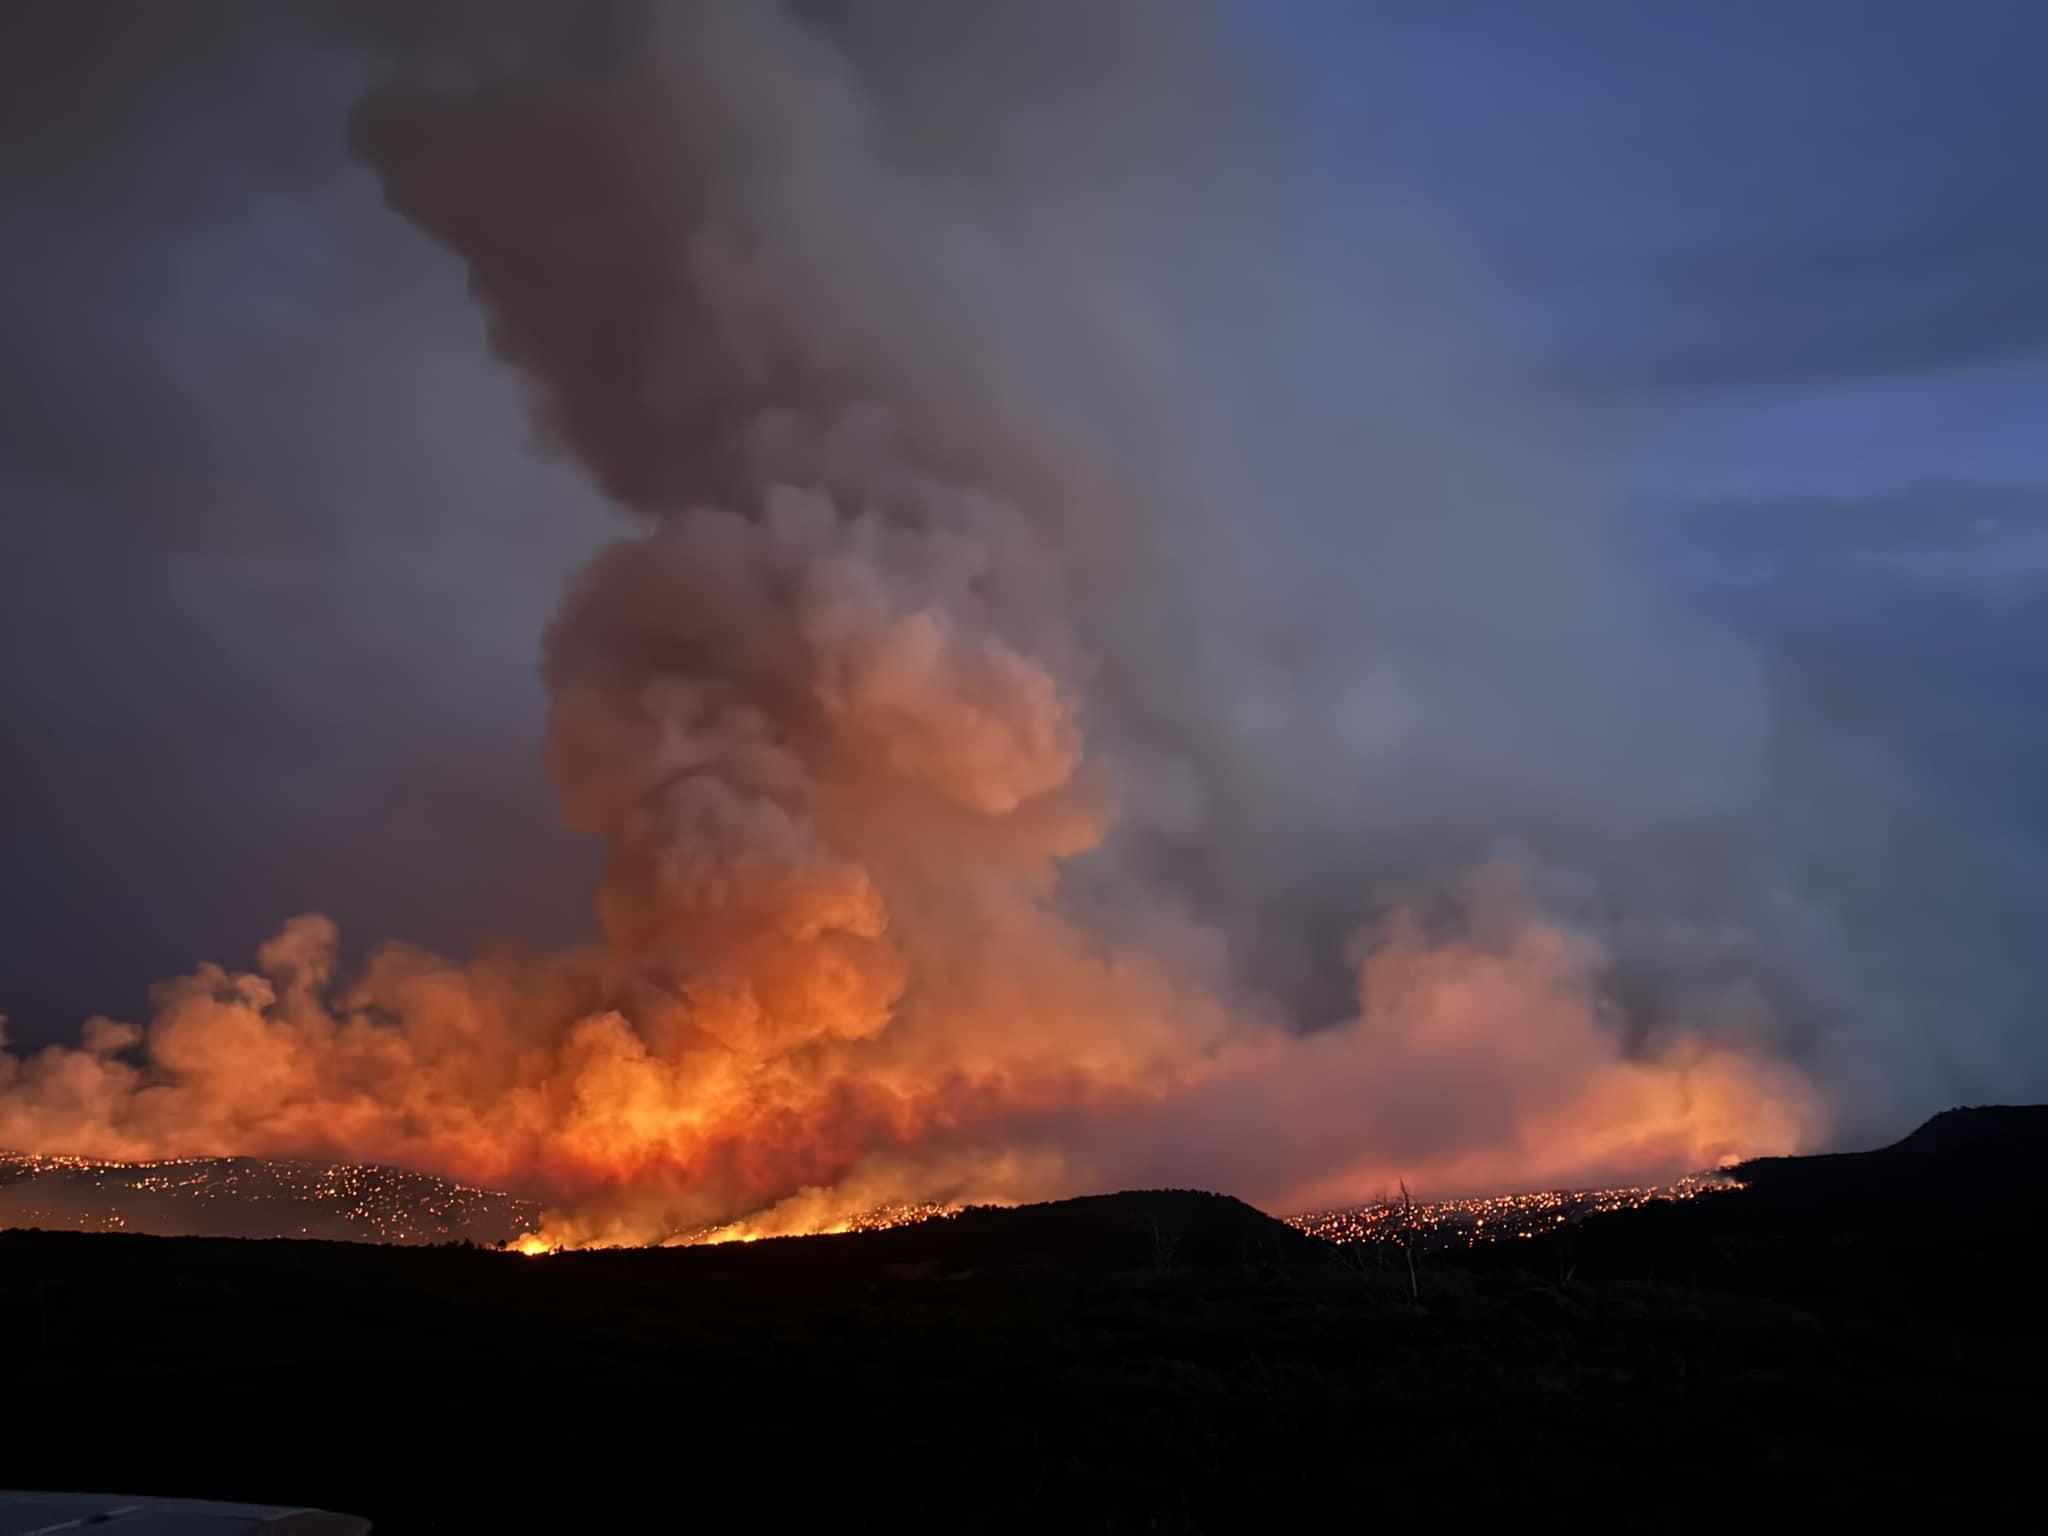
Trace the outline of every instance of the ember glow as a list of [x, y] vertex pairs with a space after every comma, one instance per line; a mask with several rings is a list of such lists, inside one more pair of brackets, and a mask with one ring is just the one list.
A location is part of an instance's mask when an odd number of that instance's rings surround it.
[[1733, 1176], [1717, 1172], [1686, 1176], [1666, 1185], [1577, 1190], [1558, 1190], [1435, 1201], [1382, 1198], [1362, 1205], [1304, 1213], [1283, 1218], [1298, 1229], [1335, 1244], [1405, 1244], [1434, 1249], [1538, 1237], [1597, 1214], [1638, 1208], [1659, 1201], [1683, 1201], [1721, 1190], [1743, 1187]]
[[[1795, 1151], [1822, 1130], [1822, 1100], [1776, 1045], [1768, 999], [1741, 969], [1744, 933], [1585, 897], [1607, 858], [1644, 858], [1628, 830], [1692, 817], [1722, 768], [1684, 729], [1654, 729], [1679, 651], [1627, 600], [1588, 517], [1547, 523], [1486, 555], [1503, 487], [1472, 484], [1358, 514], [1389, 529], [1346, 602], [1381, 622], [1306, 660], [1238, 566], [1269, 511], [1177, 349], [1213, 308], [1176, 293], [1183, 255], [1258, 218], [1258, 178], [1232, 162], [1231, 92], [1177, 8], [1057, 6], [977, 32], [951, 8], [879, 6], [818, 21], [755, 3], [634, 10], [571, 68], [542, 47], [394, 58], [349, 125], [392, 210], [461, 261], [498, 353], [529, 380], [540, 426], [637, 525], [580, 573], [547, 633], [548, 763], [568, 820], [609, 849], [593, 943], [559, 956], [492, 949], [464, 962], [393, 944], [345, 971], [331, 922], [293, 918], [244, 970], [206, 965], [159, 988], [147, 1026], [93, 1018], [76, 1044], [0, 1060], [0, 1145], [119, 1159], [236, 1154], [376, 1160], [546, 1199], [549, 1214], [519, 1250], [840, 1230], [878, 1208], [1021, 1201], [1129, 1184], [1210, 1184], [1286, 1210], [1408, 1180], [1448, 1190], [1673, 1176], [1729, 1156]], [[1591, 814], [1612, 827], [1584, 874], [1513, 840]], [[1346, 961], [1350, 1007], [1317, 1014], [1289, 966], [1318, 979]], [[1680, 712], [1716, 743], [1740, 737], [1704, 687]], [[1610, 984], [1623, 968], [1661, 1007], [1626, 1019]], [[1444, 442], [1443, 464], [1468, 473], [1470, 442]], [[1621, 757], [1640, 738], [1674, 761]]]
[[768, 1237], [833, 1235], [888, 1230], [958, 1215], [961, 1206], [925, 1202], [910, 1204], [885, 1204], [812, 1227], [765, 1227], [747, 1219], [670, 1237], [667, 1246], [713, 1246], [735, 1242], [749, 1243]]
[[242, 1158], [171, 1158], [124, 1161], [0, 1152], [0, 1227], [123, 1231], [172, 1236], [293, 1237], [399, 1244], [471, 1242], [490, 1246], [537, 1222], [541, 1208], [532, 1201], [388, 1167]]

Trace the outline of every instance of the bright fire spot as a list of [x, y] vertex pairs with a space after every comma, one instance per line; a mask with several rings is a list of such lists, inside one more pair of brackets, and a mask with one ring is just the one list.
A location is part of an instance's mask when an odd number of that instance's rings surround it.
[[529, 1233], [521, 1236], [512, 1246], [514, 1251], [524, 1256], [541, 1256], [558, 1251], [557, 1245], [553, 1244], [536, 1234]]
[[695, 1232], [682, 1234], [671, 1240], [671, 1246], [709, 1246], [737, 1242], [752, 1242], [768, 1237], [837, 1235], [882, 1230], [955, 1215], [959, 1207], [936, 1203], [883, 1204], [863, 1211], [822, 1218], [785, 1217], [768, 1225], [756, 1220], [743, 1220]]
[[689, 1245], [700, 1246], [712, 1246], [730, 1243], [749, 1243], [759, 1240], [763, 1234], [742, 1223], [736, 1223], [720, 1227], [691, 1239]]

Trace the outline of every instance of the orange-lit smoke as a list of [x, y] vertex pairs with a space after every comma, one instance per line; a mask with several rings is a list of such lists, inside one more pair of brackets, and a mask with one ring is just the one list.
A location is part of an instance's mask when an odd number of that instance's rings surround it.
[[[549, 1197], [549, 1226], [528, 1246], [654, 1240], [743, 1220], [749, 1234], [822, 1229], [883, 1201], [1023, 1200], [1127, 1183], [1208, 1183], [1275, 1205], [1335, 1204], [1401, 1178], [1431, 1192], [1683, 1173], [1733, 1154], [1790, 1151], [1819, 1128], [1813, 1093], [1754, 1033], [1691, 1020], [1632, 1041], [1603, 998], [1608, 957], [1598, 937], [1550, 917], [1508, 864], [1462, 877], [1456, 924], [1439, 934], [1406, 909], [1364, 923], [1356, 1016], [1308, 1034], [1234, 973], [1230, 937], [1150, 880], [1106, 922], [1080, 916], [1062, 881], [1082, 860], [1113, 860], [1124, 807], [1164, 791], [1097, 730], [1116, 619], [1192, 545], [1158, 454], [1168, 377], [1147, 370], [1142, 290], [1162, 249], [1119, 223], [1131, 207], [1164, 221], [1199, 187], [1162, 175], [1151, 149], [1181, 133], [1178, 101], [1152, 101], [1125, 139], [1089, 140], [1125, 118], [1069, 98], [1026, 126], [1087, 139], [1053, 176], [992, 106], [972, 143], [903, 137], [872, 94], [893, 80], [934, 114], [959, 103], [900, 70], [893, 19], [952, 28], [951, 8], [877, 7], [874, 38], [747, 5], [666, 8], [609, 68], [423, 85], [402, 70], [362, 106], [353, 133], [396, 208], [463, 258], [500, 352], [532, 380], [543, 425], [617, 501], [651, 520], [581, 574], [548, 638], [549, 764], [570, 821], [607, 843], [598, 941], [565, 956], [493, 951], [461, 963], [395, 944], [343, 975], [327, 920], [293, 919], [243, 973], [207, 966], [161, 987], [145, 1029], [95, 1018], [78, 1044], [0, 1060], [0, 1146], [111, 1157], [239, 1153], [382, 1160]], [[1112, 59], [1131, 37], [1080, 5], [1049, 10]], [[920, 173], [917, 157], [958, 149], [963, 164]]]
[[299, 918], [263, 951], [261, 975], [205, 970], [164, 987], [138, 1063], [124, 1059], [136, 1031], [96, 1019], [79, 1049], [52, 1048], [8, 1067], [0, 1086], [0, 1142], [113, 1157], [237, 1152], [382, 1160], [551, 1195], [558, 1201], [540, 1245], [662, 1240], [742, 1217], [745, 1237], [828, 1229], [881, 1200], [1012, 1201], [1169, 1177], [1228, 1185], [1281, 1209], [1337, 1204], [1403, 1179], [1433, 1192], [1609, 1181], [1711, 1166], [1725, 1157], [1791, 1150], [1820, 1128], [1815, 1101], [1799, 1076], [1763, 1057], [1687, 1035], [1656, 1056], [1623, 1056], [1601, 1018], [1586, 945], [1533, 917], [1500, 947], [1425, 943], [1398, 917], [1361, 970], [1367, 1001], [1352, 1023], [1306, 1037], [1228, 1012], [1214, 996], [1176, 983], [1155, 955], [1101, 955], [1016, 888], [983, 907], [972, 939], [929, 910], [901, 940], [902, 994], [876, 1007], [841, 975], [834, 929], [804, 929], [810, 894], [796, 891], [765, 961], [753, 933], [717, 979], [658, 979], [604, 951], [548, 961], [488, 957], [463, 967], [394, 946], [346, 986], [333, 985], [331, 927]]

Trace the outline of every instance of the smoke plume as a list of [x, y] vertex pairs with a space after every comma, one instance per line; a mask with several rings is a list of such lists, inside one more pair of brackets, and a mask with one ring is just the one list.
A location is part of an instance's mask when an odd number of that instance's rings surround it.
[[346, 132], [396, 214], [461, 261], [496, 354], [526, 382], [537, 430], [632, 521], [574, 580], [545, 640], [549, 769], [568, 821], [605, 844], [597, 942], [560, 956], [492, 949], [464, 963], [394, 944], [345, 974], [326, 919], [294, 918], [243, 973], [208, 965], [159, 989], [147, 1028], [95, 1018], [77, 1044], [0, 1060], [0, 1145], [111, 1156], [241, 1152], [376, 1159], [546, 1195], [551, 1241], [643, 1241], [730, 1220], [796, 1231], [882, 1200], [1020, 1199], [1135, 1182], [1216, 1184], [1277, 1205], [1358, 1198], [1400, 1176], [1431, 1190], [1665, 1174], [1809, 1143], [1826, 1124], [1815, 1073], [1843, 987], [1827, 919], [1778, 870], [1753, 807], [1765, 738], [1750, 659], [1658, 610], [1609, 547], [1601, 490], [1493, 369], [1434, 252], [1390, 208], [1330, 247], [1304, 233], [1276, 90], [1212, 19], [1180, 4], [735, 3], [651, 6], [355, 12], [340, 43], [382, 61]]

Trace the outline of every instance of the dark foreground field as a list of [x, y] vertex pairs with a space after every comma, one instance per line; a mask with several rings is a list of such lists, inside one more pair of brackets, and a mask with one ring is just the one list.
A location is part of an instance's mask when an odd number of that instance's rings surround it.
[[[855, 1236], [716, 1248], [523, 1258], [494, 1251], [0, 1232], [0, 1486], [81, 1487], [316, 1504], [373, 1516], [379, 1530], [672, 1529], [735, 1515], [771, 1525], [1169, 1530], [1262, 1527], [1335, 1507], [1347, 1520], [1591, 1522], [1890, 1515], [2034, 1518], [2046, 1348], [2035, 1299], [2039, 1239], [1985, 1228], [1978, 1196], [1894, 1234], [1888, 1208], [1839, 1168], [1832, 1193], [1775, 1185], [1588, 1224], [1564, 1241], [1424, 1260], [1413, 1300], [1399, 1251], [1357, 1264], [1214, 1196], [1127, 1196]], [[1997, 1198], [2007, 1220], [2037, 1220], [2039, 1184], [2017, 1178]]]

